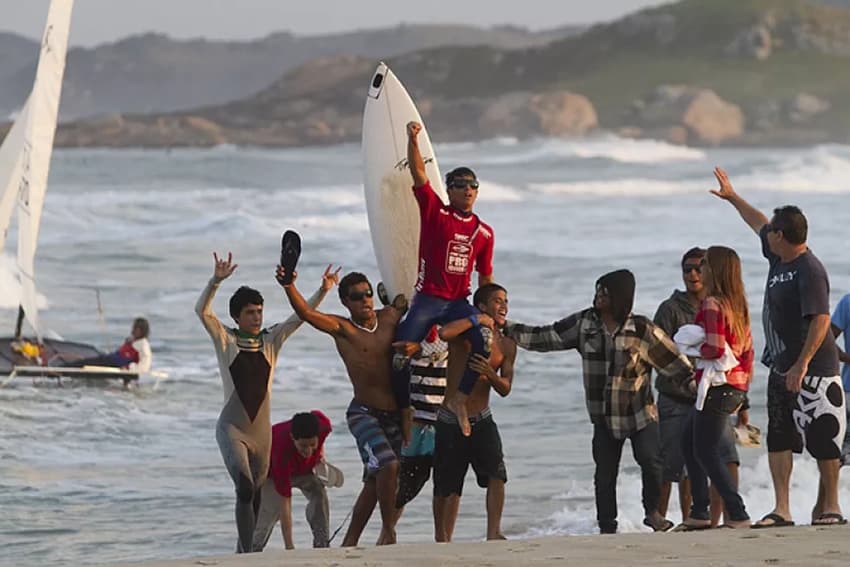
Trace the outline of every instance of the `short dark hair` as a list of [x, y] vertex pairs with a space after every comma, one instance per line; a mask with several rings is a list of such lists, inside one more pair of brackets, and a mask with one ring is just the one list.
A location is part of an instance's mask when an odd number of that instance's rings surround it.
[[142, 334], [142, 338], [146, 338], [149, 336], [150, 328], [148, 320], [145, 318], [139, 317], [134, 320], [132, 327], [134, 329], [139, 329]]
[[488, 283], [478, 288], [474, 294], [473, 299], [473, 304], [477, 309], [479, 305], [487, 303], [494, 293], [501, 291], [507, 293], [507, 290], [501, 285], [494, 283]]
[[683, 267], [688, 259], [697, 258], [704, 258], [706, 254], [707, 250], [700, 247], [693, 247], [684, 253], [681, 260], [681, 264]]
[[467, 167], [463, 166], [462, 167], [458, 167], [448, 172], [445, 177], [446, 187], [450, 187], [453, 183], [454, 179], [464, 177], [470, 177], [477, 180], [477, 177], [473, 170]]
[[607, 292], [614, 318], [619, 324], [623, 324], [633, 309], [634, 296], [636, 284], [633, 273], [625, 269], [621, 269], [603, 275], [596, 281], [596, 286], [604, 288]]
[[291, 434], [294, 439], [306, 439], [318, 436], [319, 426], [319, 422], [317, 416], [310, 412], [296, 413], [291, 420]]
[[785, 239], [791, 244], [798, 245], [805, 244], [807, 240], [807, 220], [801, 209], [795, 206], [788, 205], [774, 209], [774, 217], [770, 224], [773, 230], [781, 230]]
[[243, 308], [248, 305], [263, 305], [264, 300], [260, 292], [247, 286], [241, 286], [232, 295], [229, 302], [229, 311], [231, 316], [235, 321], [239, 317]]
[[359, 272], [350, 272], [343, 277], [338, 286], [338, 291], [340, 299], [345, 299], [348, 295], [350, 288], [361, 283], [370, 283], [367, 277], [363, 274]]

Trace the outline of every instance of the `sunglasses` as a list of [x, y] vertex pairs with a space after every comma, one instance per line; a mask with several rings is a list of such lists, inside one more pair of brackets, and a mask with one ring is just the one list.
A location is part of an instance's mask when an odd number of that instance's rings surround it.
[[365, 291], [353, 292], [347, 295], [347, 298], [351, 301], [360, 301], [367, 297], [369, 298], [373, 297], [373, 292], [372, 288], [369, 288]]
[[688, 274], [693, 271], [701, 273], [704, 262], [700, 262], [699, 264], [683, 264], [682, 269], [683, 274]]
[[468, 187], [476, 191], [479, 187], [479, 182], [476, 180], [461, 179], [457, 179], [452, 181], [449, 185], [450, 188], [455, 188], [462, 189]]

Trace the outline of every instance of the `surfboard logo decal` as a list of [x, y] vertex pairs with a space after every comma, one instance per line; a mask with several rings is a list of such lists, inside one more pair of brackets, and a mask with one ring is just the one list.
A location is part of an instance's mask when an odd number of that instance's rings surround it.
[[[409, 169], [409, 163], [406, 157], [395, 164], [394, 169], [401, 171]], [[433, 157], [428, 157], [423, 159], [425, 166], [435, 161]]]

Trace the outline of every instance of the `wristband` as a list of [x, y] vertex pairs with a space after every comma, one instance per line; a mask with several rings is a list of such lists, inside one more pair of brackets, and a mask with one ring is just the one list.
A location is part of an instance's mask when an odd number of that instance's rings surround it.
[[480, 325], [477, 314], [473, 314], [468, 317], [468, 318], [472, 324], [473, 327], [479, 327]]

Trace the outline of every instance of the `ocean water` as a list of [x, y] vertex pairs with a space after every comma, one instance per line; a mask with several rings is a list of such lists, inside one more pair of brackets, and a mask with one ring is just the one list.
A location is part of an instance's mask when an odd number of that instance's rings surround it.
[[[221, 288], [214, 308], [225, 321], [227, 296], [241, 283], [258, 287], [265, 295], [268, 324], [291, 313], [273, 276], [280, 234], [289, 227], [300, 231], [304, 245], [299, 282], [305, 292], [318, 283], [325, 264], [335, 263], [378, 280], [362, 195], [359, 147], [350, 145], [319, 149], [266, 150], [223, 147], [210, 150], [55, 151], [37, 261], [43, 320], [60, 336], [116, 347], [137, 315], [150, 318], [156, 367], [171, 374], [157, 389], [38, 384], [19, 379], [0, 391], [0, 565], [91, 564], [228, 553], [234, 549], [233, 490], [215, 445], [214, 426], [223, 398], [213, 350], [192, 309], [212, 270], [212, 251], [232, 252], [240, 268]], [[709, 195], [714, 165], [725, 165], [740, 192], [763, 211], [790, 202], [802, 207], [810, 219], [810, 244], [831, 273], [833, 305], [850, 287], [847, 229], [850, 224], [850, 146], [821, 146], [802, 149], [692, 149], [605, 136], [583, 141], [505, 139], [436, 146], [443, 169], [469, 163], [483, 180], [477, 210], [496, 230], [496, 277], [509, 291], [512, 319], [545, 324], [589, 305], [597, 276], [625, 266], [637, 276], [636, 312], [650, 315], [681, 281], [678, 261], [685, 248], [721, 244], [735, 247], [742, 256], [757, 349], [764, 343], [759, 322], [766, 265], [755, 238], [730, 206]], [[502, 434], [509, 480], [502, 528], [509, 538], [595, 532], [589, 421], [584, 408], [579, 359], [575, 353], [534, 354], [520, 351], [512, 395], [492, 402]], [[360, 488], [360, 464], [343, 416], [352, 391], [330, 339], [305, 326], [285, 344], [278, 363], [273, 395], [273, 420], [287, 420], [294, 412], [319, 407], [331, 417], [335, 430], [326, 444], [327, 457], [346, 472], [346, 485], [330, 492], [332, 530], [343, 522]], [[741, 493], [755, 518], [770, 510], [772, 495], [765, 449], [742, 449]], [[618, 480], [621, 531], [643, 531], [639, 473], [627, 446]], [[796, 460], [791, 503], [797, 522], [807, 522], [817, 491], [816, 464], [808, 457]], [[485, 526], [483, 493], [469, 478], [456, 531], [456, 540], [481, 540]], [[397, 529], [400, 543], [431, 540], [430, 486], [408, 508]], [[0, 327], [12, 332], [17, 305], [14, 261], [8, 254], [0, 260]], [[765, 369], [759, 366], [754, 379], [752, 421], [765, 428]], [[311, 542], [300, 495], [294, 497], [295, 539], [300, 548]], [[360, 543], [370, 545], [377, 538], [377, 512]], [[850, 512], [850, 480], [841, 480], [841, 502]], [[336, 296], [329, 296], [322, 309], [343, 313]], [[680, 520], [674, 495], [669, 517]], [[96, 290], [100, 293], [104, 317], [98, 317]], [[276, 532], [269, 546], [283, 547]], [[15, 250], [14, 230], [7, 249]]]

